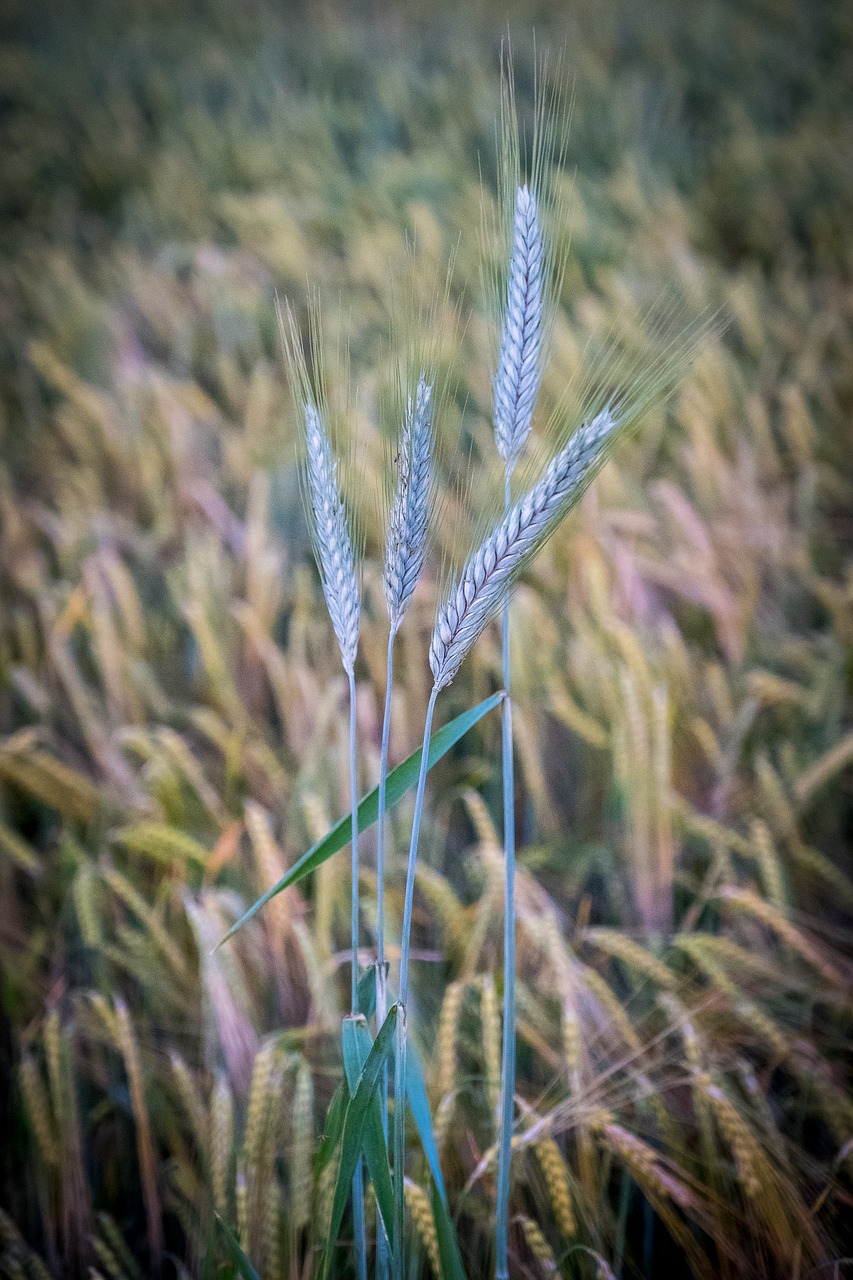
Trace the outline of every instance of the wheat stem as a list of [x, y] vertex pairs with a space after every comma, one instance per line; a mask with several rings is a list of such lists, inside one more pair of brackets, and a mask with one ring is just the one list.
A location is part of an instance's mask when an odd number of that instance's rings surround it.
[[[354, 672], [351, 665], [348, 670], [349, 694], [349, 756], [351, 823], [351, 1013], [356, 1014], [358, 1010], [359, 887], [358, 830], [356, 750], [356, 694]], [[357, 1268], [359, 1280], [367, 1280], [367, 1266], [363, 1171], [360, 1159], [353, 1177], [353, 1209]]]
[[[409, 395], [397, 460], [397, 487], [389, 519], [383, 584], [390, 620], [379, 786], [377, 872], [377, 1026], [381, 1026], [386, 1016], [387, 1000], [384, 945], [384, 844], [385, 796], [393, 680], [393, 642], [422, 572], [426, 551], [432, 478], [432, 387], [421, 372], [414, 397]], [[404, 1188], [405, 1141], [405, 1005], [408, 987], [408, 954], [417, 842], [426, 772], [431, 722], [435, 699], [435, 692], [429, 702], [407, 876], [401, 959], [400, 990], [401, 1009], [397, 1024], [397, 1053], [395, 1061], [395, 1115], [394, 1138], [395, 1211], [397, 1230], [394, 1254], [394, 1275], [402, 1280], [405, 1201]], [[388, 1085], [386, 1068], [382, 1069], [381, 1102], [383, 1129], [387, 1138]], [[377, 1280], [387, 1275], [387, 1257], [381, 1233], [377, 1253]]]
[[[516, 189], [512, 244], [497, 373], [494, 380], [494, 424], [497, 449], [505, 463], [505, 524], [511, 513], [511, 473], [528, 437], [540, 383], [544, 304], [545, 250], [539, 223], [536, 195], [525, 185]], [[515, 865], [514, 769], [510, 684], [509, 594], [502, 602], [502, 658], [503, 684], [506, 695], [502, 709], [502, 775], [505, 871], [504, 919], [504, 984], [501, 1100], [496, 1219], [496, 1280], [508, 1280], [509, 1193], [515, 1078]]]
[[[509, 596], [503, 601], [502, 618], [502, 666], [505, 697], [502, 709], [502, 773], [505, 865], [503, 1038], [501, 1080], [501, 1110], [497, 1188], [496, 1238], [496, 1280], [508, 1280], [508, 1226], [512, 1128], [514, 1111], [515, 1069], [515, 1028], [516, 1010], [515, 981], [515, 843], [514, 764], [512, 734], [512, 708], [510, 692]], [[511, 503], [510, 484], [510, 464], [505, 469], [505, 512], [509, 513]]]
[[356, 694], [354, 674], [352, 670], [348, 671], [349, 692], [349, 761], [351, 824], [351, 1011], [354, 1016], [358, 1011], [358, 968], [359, 924], [359, 878], [358, 846], [359, 834], [358, 829], [356, 748]]
[[403, 1280], [404, 1264], [403, 1242], [405, 1219], [404, 1175], [405, 1151], [406, 1090], [405, 1086], [409, 952], [414, 889], [414, 881], [432, 723], [439, 686], [434, 685], [429, 698], [425, 719], [422, 753], [416, 795], [406, 880], [401, 950], [399, 990], [399, 1008], [396, 1027], [396, 1046], [394, 1080], [394, 1216], [395, 1220], [393, 1280]]
[[[381, 746], [378, 800], [377, 831], [377, 917], [376, 940], [377, 955], [376, 976], [376, 1024], [378, 1030], [383, 1025], [387, 1014], [387, 977], [385, 964], [384, 895], [385, 826], [386, 790], [393, 680], [393, 649], [395, 634], [393, 627], [389, 632], [387, 656], [386, 686]], [[383, 1131], [387, 1145], [388, 1129], [388, 1063], [383, 1066], [380, 1090], [380, 1101]], [[385, 1280], [388, 1270], [387, 1242], [383, 1232], [379, 1231], [377, 1237], [377, 1280]]]

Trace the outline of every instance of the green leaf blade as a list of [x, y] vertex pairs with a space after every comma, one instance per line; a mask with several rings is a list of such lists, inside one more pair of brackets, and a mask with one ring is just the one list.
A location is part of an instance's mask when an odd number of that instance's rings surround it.
[[[332, 856], [349, 843], [351, 836], [351, 814], [339, 821], [323, 839], [309, 849], [290, 869], [283, 878], [264, 893], [229, 929], [217, 945], [221, 946], [256, 915], [269, 901], [289, 887], [298, 884]], [[428, 756], [428, 768], [432, 768], [468, 731], [503, 700], [504, 692], [500, 691], [486, 699], [474, 708], [460, 715], [431, 735]], [[417, 782], [422, 752], [421, 747], [388, 774], [386, 786], [386, 807], [390, 810]], [[359, 831], [364, 832], [376, 821], [378, 814], [378, 786], [360, 801], [358, 808]]]
[[376, 1096], [382, 1069], [393, 1048], [398, 1007], [395, 1003], [391, 1009], [371, 1048], [359, 1077], [357, 1087], [347, 1106], [341, 1142], [342, 1151], [333, 1198], [332, 1210], [327, 1239], [324, 1274], [328, 1271], [329, 1262], [342, 1222], [357, 1165], [362, 1152], [365, 1128], [372, 1100]]
[[215, 1213], [216, 1221], [227, 1245], [231, 1260], [242, 1280], [261, 1280], [260, 1276], [242, 1249], [232, 1230], [220, 1215]]
[[428, 1162], [433, 1180], [444, 1205], [447, 1206], [447, 1195], [440, 1164], [438, 1149], [435, 1139], [421, 1061], [413, 1040], [410, 1037], [406, 1058], [406, 1095], [418, 1132], [423, 1150]]
[[[363, 1150], [368, 1173], [375, 1192], [378, 1207], [389, 1246], [393, 1250], [393, 1192], [387, 1147], [383, 1131], [380, 1100], [378, 1092], [371, 1099], [364, 1130]], [[359, 1079], [373, 1044], [373, 1039], [363, 1014], [344, 1018], [342, 1025], [342, 1046], [347, 1084], [351, 1094], [356, 1091]]]
[[433, 1182], [431, 1193], [431, 1201], [438, 1240], [439, 1254], [443, 1280], [467, 1280], [458, 1249], [455, 1230], [445, 1199], [443, 1199], [437, 1184]]

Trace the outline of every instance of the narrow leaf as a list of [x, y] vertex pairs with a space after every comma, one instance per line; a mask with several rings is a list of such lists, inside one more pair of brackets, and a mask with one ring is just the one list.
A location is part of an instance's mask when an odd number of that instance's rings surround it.
[[362, 1150], [365, 1128], [372, 1098], [376, 1093], [383, 1066], [388, 1058], [393, 1046], [397, 1014], [396, 1003], [391, 1009], [369, 1053], [358, 1081], [357, 1087], [347, 1106], [342, 1135], [342, 1152], [334, 1193], [323, 1274], [327, 1272], [333, 1247], [339, 1233], [351, 1188], [353, 1178]]
[[437, 1236], [442, 1275], [443, 1280], [466, 1280], [458, 1248], [455, 1229], [450, 1217], [448, 1208], [440, 1192], [437, 1184], [433, 1182], [431, 1193], [431, 1200]]
[[[337, 823], [327, 835], [300, 858], [279, 882], [266, 891], [231, 927], [217, 945], [221, 946], [273, 898], [285, 889], [302, 881], [335, 853], [349, 844], [351, 836], [351, 814]], [[428, 759], [428, 769], [432, 767], [481, 719], [503, 701], [504, 693], [500, 691], [456, 718], [433, 734], [430, 740]], [[399, 801], [405, 793], [416, 785], [422, 752], [420, 747], [386, 777], [386, 806], [388, 810]], [[362, 833], [376, 821], [378, 813], [378, 786], [360, 801], [358, 808], [358, 826]]]
[[228, 1247], [229, 1253], [239, 1275], [245, 1280], [260, 1280], [259, 1274], [255, 1269], [242, 1249], [235, 1235], [221, 1216], [217, 1212], [215, 1215], [217, 1223]]
[[421, 1061], [413, 1040], [409, 1038], [406, 1057], [406, 1095], [420, 1137], [422, 1148], [427, 1159], [434, 1183], [444, 1205], [447, 1206], [447, 1195], [441, 1169], [438, 1150], [434, 1135]]
[[432, 1175], [431, 1199], [438, 1240], [443, 1280], [466, 1280], [457, 1246], [455, 1229], [450, 1217], [447, 1194], [440, 1165], [439, 1155], [432, 1124], [422, 1065], [414, 1042], [410, 1038], [406, 1058], [406, 1095]]
[[[377, 1203], [390, 1248], [393, 1248], [393, 1193], [387, 1148], [382, 1126], [380, 1099], [377, 1091], [371, 1099], [364, 1130], [363, 1151], [369, 1176], [375, 1191]], [[369, 1055], [373, 1040], [365, 1018], [361, 1015], [344, 1018], [342, 1025], [342, 1046], [347, 1083], [351, 1094], [356, 1091], [359, 1078]]]
[[348, 1092], [343, 1082], [337, 1088], [331, 1100], [327, 1111], [323, 1135], [315, 1159], [315, 1176], [319, 1176], [328, 1164], [342, 1135], [348, 1097]]
[[[359, 1012], [369, 1019], [373, 1017], [376, 1007], [377, 963], [373, 962], [363, 972], [359, 980], [357, 996]], [[386, 961], [385, 967], [386, 978], [389, 968]]]

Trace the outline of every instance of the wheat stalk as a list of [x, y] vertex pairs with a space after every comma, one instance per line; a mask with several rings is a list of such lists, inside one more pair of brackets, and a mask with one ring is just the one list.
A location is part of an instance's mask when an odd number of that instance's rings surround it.
[[[530, 429], [541, 374], [542, 298], [544, 247], [539, 229], [537, 203], [526, 186], [517, 188], [506, 306], [502, 329], [498, 373], [494, 382], [495, 411], [494, 420], [497, 449], [505, 461], [505, 516], [511, 509], [511, 474]], [[515, 982], [515, 831], [514, 780], [509, 613], [509, 597], [505, 595], [502, 608], [502, 674], [506, 697], [502, 709], [502, 774], [505, 880], [504, 909], [504, 1018], [501, 1060], [496, 1231], [496, 1278], [508, 1277], [509, 1182], [512, 1150], [511, 1144], [515, 1091], [515, 1031], [516, 1009]]]
[[[385, 829], [386, 792], [393, 684], [393, 658], [394, 640], [410, 603], [422, 571], [426, 554], [432, 485], [432, 453], [433, 447], [432, 386], [421, 372], [414, 395], [408, 395], [397, 457], [397, 485], [388, 519], [383, 584], [390, 623], [387, 651], [386, 683], [381, 746], [377, 824], [377, 917], [376, 1012], [378, 1029], [383, 1024], [387, 1013], [387, 988], [384, 927]], [[382, 1071], [381, 1102], [383, 1131], [387, 1141], [388, 1119], [388, 1065]], [[386, 1243], [381, 1233], [378, 1243], [377, 1277], [382, 1280], [387, 1273]]]
[[416, 793], [404, 899], [396, 1053], [394, 1077], [395, 1093], [394, 1158], [396, 1176], [396, 1219], [395, 1277], [402, 1277], [403, 1194], [402, 1190], [405, 1144], [406, 1005], [408, 996], [408, 969], [417, 851], [422, 813], [430, 738], [437, 694], [453, 679], [469, 649], [502, 604], [514, 580], [562, 520], [603, 461], [621, 423], [606, 407], [588, 424], [582, 426], [549, 465], [539, 482], [512, 507], [469, 559], [459, 579], [438, 612], [429, 654], [434, 683], [426, 711], [420, 770]]
[[[559, 92], [549, 99], [537, 86], [529, 182], [519, 185], [520, 138], [515, 103], [511, 50], [507, 47], [503, 72], [502, 101], [501, 207], [507, 214], [512, 200], [512, 233], [497, 371], [493, 380], [495, 441], [504, 463], [504, 514], [511, 512], [511, 476], [530, 432], [542, 371], [547, 293], [552, 301], [562, 273], [547, 248], [541, 231], [537, 191], [545, 190], [547, 200], [554, 195], [546, 170], [553, 157], [559, 167], [565, 148], [568, 113], [557, 111]], [[513, 714], [510, 686], [509, 596], [505, 592], [502, 604], [502, 678], [506, 695], [502, 708], [502, 780], [504, 872], [504, 984], [499, 1119], [499, 1151], [495, 1234], [496, 1278], [508, 1278], [508, 1250], [511, 1141], [515, 1101], [515, 1056], [516, 1022], [515, 822]], [[546, 64], [537, 65], [537, 74], [545, 80]], [[550, 144], [555, 142], [554, 157], [548, 155]]]
[[[305, 456], [303, 472], [312, 542], [326, 601], [349, 686], [349, 760], [351, 828], [351, 1012], [357, 1010], [359, 924], [359, 869], [357, 799], [355, 662], [358, 646], [361, 602], [358, 561], [345, 506], [338, 483], [338, 467], [320, 409], [311, 394], [310, 382], [294, 318], [288, 311], [288, 326], [281, 325], [287, 357], [297, 392], [302, 398]], [[353, 1180], [354, 1219], [359, 1280], [366, 1280], [367, 1269], [362, 1167], [359, 1161]], [[315, 311], [313, 321], [314, 338], [319, 336], [319, 318]]]

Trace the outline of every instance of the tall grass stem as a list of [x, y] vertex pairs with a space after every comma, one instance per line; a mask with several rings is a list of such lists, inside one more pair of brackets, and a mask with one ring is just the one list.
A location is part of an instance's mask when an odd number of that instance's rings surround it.
[[[514, 1115], [516, 998], [515, 993], [516, 948], [515, 939], [515, 841], [514, 764], [510, 678], [509, 595], [502, 607], [502, 669], [505, 694], [502, 710], [502, 771], [505, 871], [504, 931], [504, 987], [501, 1104], [497, 1188], [496, 1235], [496, 1280], [508, 1280], [508, 1221], [512, 1132]], [[505, 470], [505, 512], [510, 511], [510, 466]]]
[[[355, 1014], [358, 1010], [359, 889], [358, 826], [357, 790], [356, 695], [354, 671], [351, 666], [347, 671], [349, 686], [349, 748], [350, 802], [352, 818], [351, 845], [351, 1013]], [[367, 1280], [367, 1253], [362, 1163], [359, 1159], [353, 1178], [353, 1214], [358, 1280]]]
[[[377, 917], [376, 940], [377, 959], [376, 974], [376, 1019], [377, 1029], [383, 1025], [387, 1014], [387, 976], [385, 962], [384, 902], [386, 789], [393, 685], [393, 650], [395, 634], [393, 627], [389, 632], [387, 655], [386, 684], [381, 746], [378, 799], [377, 832]], [[381, 1229], [377, 1237], [377, 1280], [384, 1280], [388, 1272], [387, 1242]], [[383, 1066], [381, 1086], [381, 1110], [383, 1131], [387, 1144], [388, 1132], [388, 1063]]]
[[404, 1280], [404, 1243], [405, 1209], [404, 1186], [406, 1112], [406, 1089], [405, 1085], [407, 1024], [408, 976], [411, 925], [414, 891], [415, 872], [433, 716], [439, 689], [435, 685], [431, 692], [426, 712], [422, 752], [416, 795], [406, 879], [400, 962], [399, 997], [400, 1008], [397, 1021], [394, 1085], [394, 1213], [395, 1219], [393, 1280]]
[[359, 880], [358, 831], [356, 747], [356, 694], [354, 673], [351, 668], [348, 672], [350, 708], [349, 723], [349, 756], [351, 819], [351, 944], [352, 948], [351, 961], [351, 1014], [358, 1013], [358, 957], [359, 935]]

